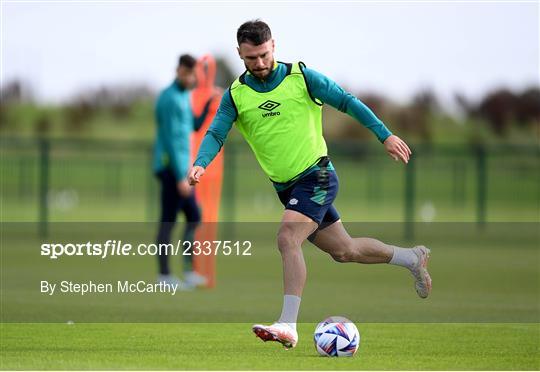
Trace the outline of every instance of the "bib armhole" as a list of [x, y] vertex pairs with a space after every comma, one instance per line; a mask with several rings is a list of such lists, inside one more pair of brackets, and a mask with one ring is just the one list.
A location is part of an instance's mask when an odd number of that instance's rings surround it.
[[300, 61], [299, 63], [298, 61], [299, 68], [301, 72], [304, 79], [304, 82], [309, 95], [309, 96], [313, 102], [319, 106], [323, 106], [323, 102], [313, 96], [311, 92], [305, 75], [303, 70], [306, 66], [304, 62]]

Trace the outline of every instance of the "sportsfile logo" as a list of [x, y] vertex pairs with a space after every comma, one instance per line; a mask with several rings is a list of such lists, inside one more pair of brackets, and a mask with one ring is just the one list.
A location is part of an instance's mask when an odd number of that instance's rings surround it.
[[262, 114], [262, 117], [276, 116], [280, 115], [280, 111], [274, 112], [273, 110], [280, 106], [280, 103], [270, 100], [266, 101], [257, 107], [268, 112]]

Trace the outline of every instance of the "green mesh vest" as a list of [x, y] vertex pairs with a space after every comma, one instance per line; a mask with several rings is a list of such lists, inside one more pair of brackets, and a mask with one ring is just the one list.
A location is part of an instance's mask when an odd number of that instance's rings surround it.
[[252, 149], [259, 163], [264, 171], [272, 181], [282, 183], [290, 180], [317, 162], [320, 157], [327, 155], [327, 147], [322, 134], [322, 103], [311, 97], [299, 63], [287, 64], [287, 74], [283, 81], [272, 91], [264, 93], [257, 92], [244, 83], [243, 75], [234, 81], [230, 88], [231, 95], [238, 114], [236, 122], [237, 127]]

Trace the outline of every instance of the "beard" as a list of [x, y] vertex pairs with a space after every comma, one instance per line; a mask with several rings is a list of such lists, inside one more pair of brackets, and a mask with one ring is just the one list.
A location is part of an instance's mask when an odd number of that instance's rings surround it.
[[246, 69], [247, 70], [253, 75], [258, 78], [263, 79], [267, 77], [269, 75], [273, 68], [274, 64], [274, 60], [272, 60], [272, 61], [269, 68], [266, 68], [262, 70], [253, 70], [249, 68], [248, 67], [246, 63], [244, 62]]

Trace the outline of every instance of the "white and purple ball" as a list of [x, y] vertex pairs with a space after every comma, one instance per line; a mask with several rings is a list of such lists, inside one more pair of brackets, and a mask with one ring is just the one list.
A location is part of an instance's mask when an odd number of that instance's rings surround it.
[[360, 335], [356, 326], [347, 318], [339, 316], [332, 316], [319, 323], [315, 330], [314, 336], [314, 340], [317, 351], [321, 356], [344, 357], [353, 356], [358, 349], [360, 342]]

